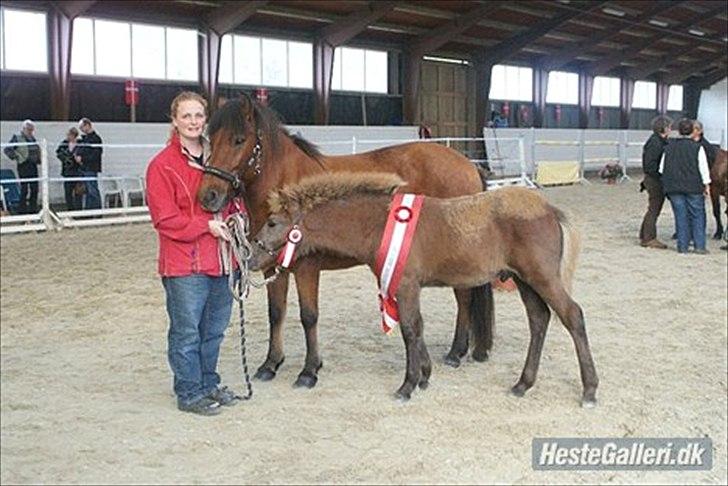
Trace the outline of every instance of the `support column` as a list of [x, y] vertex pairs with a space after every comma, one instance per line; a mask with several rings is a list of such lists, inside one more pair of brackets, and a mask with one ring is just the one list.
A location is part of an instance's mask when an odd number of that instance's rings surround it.
[[476, 133], [474, 137], [478, 138], [483, 136], [483, 130], [488, 120], [489, 113], [488, 109], [489, 101], [489, 96], [492, 74], [492, 70], [493, 64], [483, 59], [477, 59], [475, 63], [475, 93]]
[[403, 112], [404, 124], [415, 125], [420, 123], [418, 110], [420, 79], [421, 74], [422, 54], [418, 52], [407, 51], [403, 57], [404, 63], [403, 107]]
[[313, 56], [314, 70], [314, 123], [326, 126], [329, 122], [329, 117], [331, 86], [334, 58], [334, 47], [323, 39], [317, 39], [314, 43], [314, 52]]
[[656, 87], [657, 111], [659, 115], [665, 115], [667, 111], [668, 98], [669, 92], [669, 85], [662, 81], [659, 81]]
[[533, 70], [533, 104], [534, 108], [533, 113], [533, 126], [536, 128], [542, 128], [544, 123], [546, 94], [548, 86], [548, 71], [537, 65]]
[[51, 120], [68, 120], [70, 113], [70, 73], [73, 26], [73, 19], [56, 9], [50, 9], [47, 14], [49, 54], [49, 71], [51, 102]]
[[683, 112], [686, 117], [692, 119], [696, 119], [701, 95], [701, 89], [696, 85], [691, 83], [683, 85]]
[[620, 79], [620, 129], [629, 129], [629, 125], [632, 105], [634, 92], [635, 81], [631, 79], [621, 76]]
[[212, 29], [206, 28], [203, 36], [199, 36], [199, 50], [200, 54], [199, 65], [199, 75], [200, 83], [203, 94], [208, 99], [208, 107], [210, 114], [217, 108], [219, 66], [222, 36]]
[[586, 72], [579, 71], [578, 86], [579, 128], [584, 129], [589, 128], [589, 117], [591, 109], [591, 103], [593, 91], [593, 83], [594, 77]]

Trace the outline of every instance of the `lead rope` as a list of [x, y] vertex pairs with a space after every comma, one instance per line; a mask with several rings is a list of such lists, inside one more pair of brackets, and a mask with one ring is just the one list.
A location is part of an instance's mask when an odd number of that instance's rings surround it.
[[[255, 282], [251, 277], [248, 265], [248, 261], [252, 254], [252, 247], [247, 238], [249, 230], [249, 220], [246, 213], [238, 212], [230, 215], [225, 219], [228, 240], [223, 240], [222, 258], [223, 267], [228, 275], [228, 284], [231, 292], [239, 307], [239, 319], [241, 362], [246, 390], [246, 394], [239, 398], [246, 400], [252, 399], [253, 392], [246, 359], [246, 348], [244, 308], [243, 302], [249, 292], [250, 287], [261, 288], [277, 278], [280, 272], [277, 268], [275, 273], [261, 282]], [[239, 271], [239, 278], [234, 270], [234, 264], [237, 264]]]

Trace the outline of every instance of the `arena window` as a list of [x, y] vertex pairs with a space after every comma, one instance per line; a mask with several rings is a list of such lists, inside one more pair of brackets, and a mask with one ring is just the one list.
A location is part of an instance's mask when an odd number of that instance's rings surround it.
[[574, 73], [555, 71], [551, 71], [549, 74], [546, 103], [571, 104], [578, 105], [578, 75]]
[[86, 18], [79, 18], [74, 20], [74, 29], [71, 73], [78, 74], [124, 77], [132, 76], [145, 79], [160, 79], [198, 81], [198, 51], [196, 30]]
[[303, 88], [313, 88], [313, 48], [311, 43], [238, 35], [225, 35], [222, 40], [220, 59], [219, 82], [229, 84], [258, 85]]
[[635, 81], [634, 92], [632, 108], [655, 109], [656, 107], [656, 83], [645, 81]]
[[683, 111], [683, 85], [669, 85], [667, 110], [672, 111]]
[[494, 99], [532, 102], [532, 86], [533, 72], [531, 68], [503, 65], [496, 65], [492, 67], [491, 76], [491, 84], [489, 98]]
[[341, 47], [335, 50], [332, 78], [332, 90], [345, 91], [358, 91], [378, 93], [387, 93], [388, 83], [387, 55], [385, 51]]
[[592, 106], [619, 107], [620, 103], [620, 82], [619, 78], [601, 77], [595, 77], [593, 81]]
[[2, 7], [0, 11], [0, 66], [2, 70], [10, 70], [36, 72], [48, 72], [48, 58], [46, 28], [46, 14], [41, 12], [9, 9]]

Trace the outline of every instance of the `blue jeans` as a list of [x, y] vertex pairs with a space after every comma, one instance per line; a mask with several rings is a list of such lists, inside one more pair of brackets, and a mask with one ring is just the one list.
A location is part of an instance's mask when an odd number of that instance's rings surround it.
[[84, 181], [86, 190], [85, 201], [85, 205], [84, 209], [101, 209], [101, 199], [98, 187], [98, 183], [97, 179], [98, 173], [91, 171], [81, 171], [81, 177], [92, 177], [95, 179]]
[[703, 194], [672, 193], [668, 195], [674, 213], [677, 238], [677, 251], [683, 253], [688, 251], [689, 242], [693, 240], [696, 250], [706, 250], [706, 224], [705, 203]]
[[182, 277], [164, 277], [162, 281], [166, 294], [166, 306], [170, 321], [168, 336], [168, 357], [170, 366], [174, 375], [174, 391], [180, 404], [190, 404], [209, 394], [220, 382], [220, 376], [216, 371], [220, 346], [231, 317], [232, 295], [228, 286], [227, 276], [214, 277], [198, 274]]

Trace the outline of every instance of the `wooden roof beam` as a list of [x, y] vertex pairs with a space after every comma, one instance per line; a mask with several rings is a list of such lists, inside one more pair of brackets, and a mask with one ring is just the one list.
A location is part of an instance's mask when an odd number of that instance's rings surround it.
[[70, 19], [73, 19], [85, 12], [97, 2], [93, 0], [86, 1], [82, 0], [76, 0], [74, 1], [57, 1], [52, 3], [54, 7]]
[[393, 1], [383, 1], [381, 2], [371, 2], [364, 8], [350, 14], [340, 20], [328, 25], [320, 30], [318, 37], [333, 46], [340, 46], [364, 30], [369, 26], [394, 9], [397, 3]]
[[720, 52], [707, 59], [698, 60], [687, 64], [676, 71], [668, 73], [665, 77], [665, 82], [669, 84], [677, 84], [683, 81], [699, 70], [709, 67], [714, 63], [720, 60], [725, 60], [725, 52]]
[[715, 72], [716, 73], [706, 75], [697, 82], [697, 86], [701, 89], [706, 89], [721, 80], [728, 76], [728, 66], [724, 65]]
[[421, 36], [414, 42], [410, 46], [410, 50], [419, 54], [425, 54], [433, 51], [451, 41], [455, 37], [472, 27], [489, 14], [508, 3], [504, 1], [494, 1], [479, 6], [455, 18], [433, 32], [429, 35]]
[[222, 36], [235, 29], [258, 11], [258, 10], [269, 2], [261, 0], [255, 0], [244, 2], [228, 2], [224, 3], [217, 9], [208, 14], [204, 20], [206, 26]]
[[[567, 46], [545, 60], [544, 69], [551, 70], [557, 69], [570, 62], [579, 54], [581, 54], [603, 42], [613, 37], [626, 28], [623, 24], [618, 24], [596, 33], [585, 42], [579, 42], [574, 45]], [[650, 9], [636, 17], [634, 21], [639, 23], [648, 21], [652, 17], [657, 14], [678, 6], [685, 1], [664, 0], [655, 3]]]

